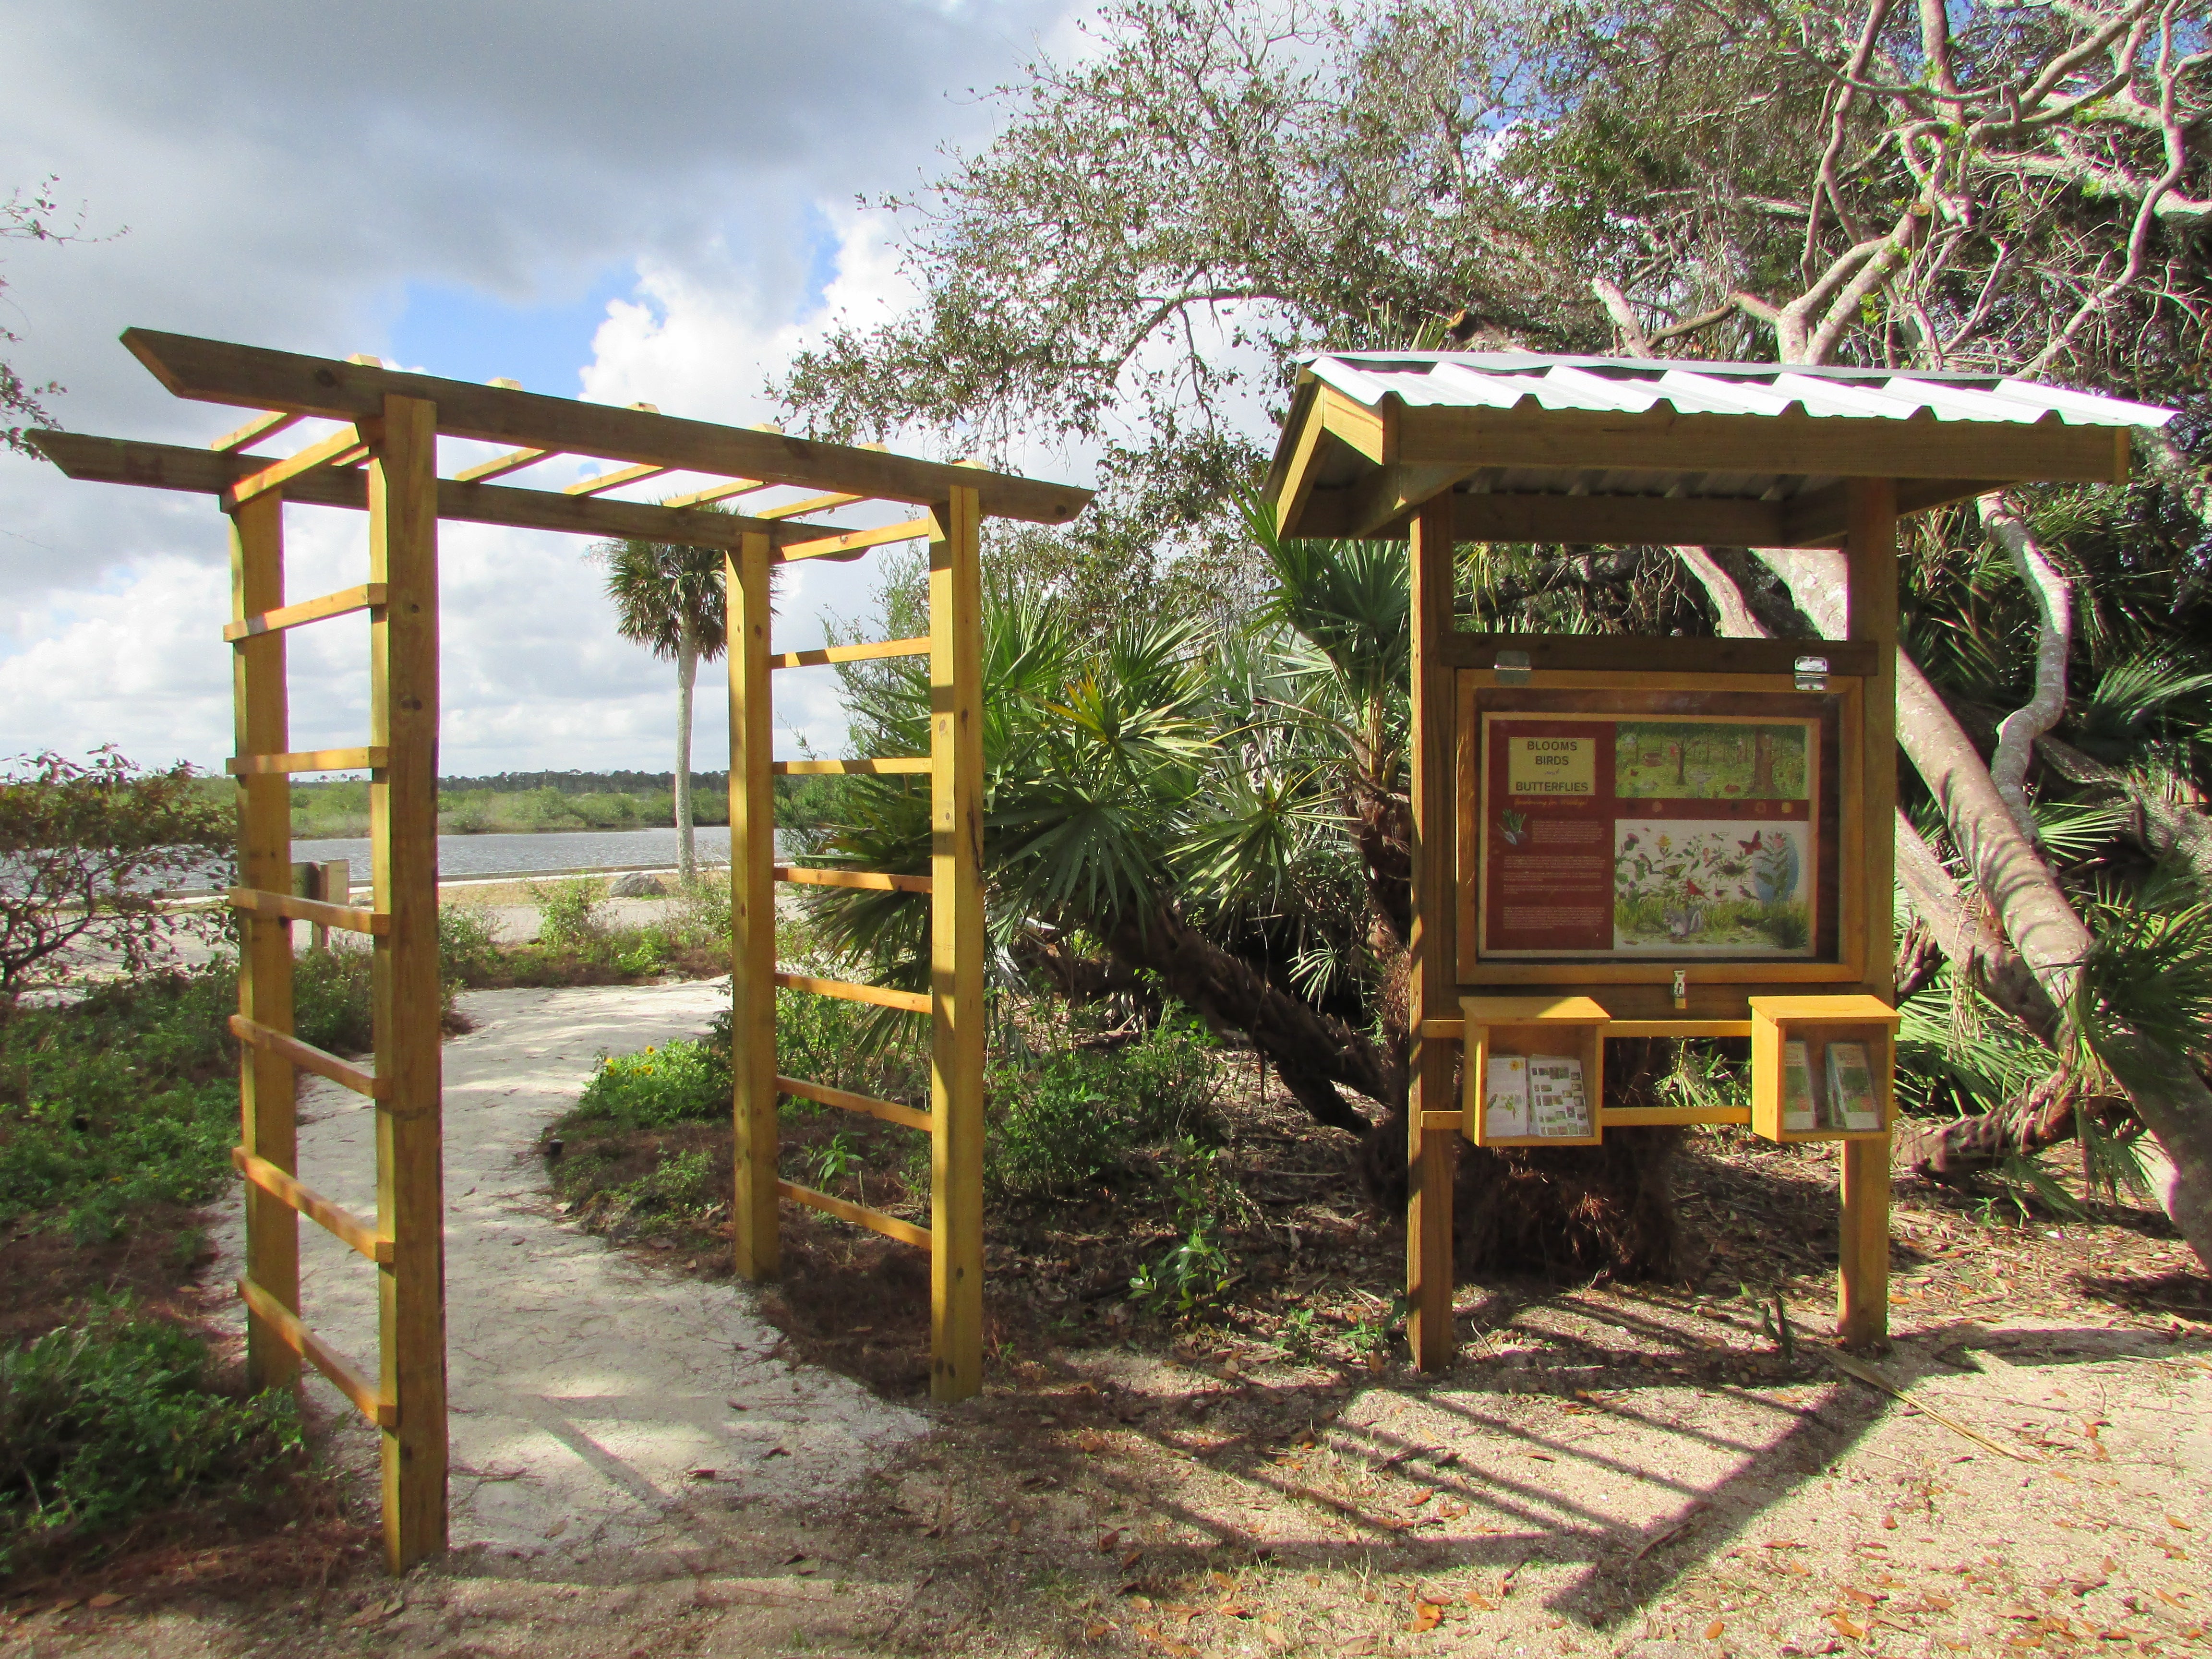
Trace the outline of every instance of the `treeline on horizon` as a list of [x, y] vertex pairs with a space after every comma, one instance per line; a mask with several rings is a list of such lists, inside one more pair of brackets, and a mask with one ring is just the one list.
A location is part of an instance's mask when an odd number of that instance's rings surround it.
[[[509, 772], [484, 777], [443, 776], [438, 782], [439, 830], [443, 834], [514, 833], [665, 828], [674, 826], [673, 774], [631, 771], [588, 772]], [[295, 782], [291, 793], [293, 836], [303, 839], [343, 839], [368, 834], [368, 782], [357, 778]], [[845, 781], [834, 775], [775, 778], [775, 822], [782, 828], [802, 828], [821, 822]], [[700, 826], [721, 827], [728, 824], [727, 772], [693, 773], [693, 821]], [[232, 787], [228, 780], [208, 779], [203, 787], [228, 795]]]

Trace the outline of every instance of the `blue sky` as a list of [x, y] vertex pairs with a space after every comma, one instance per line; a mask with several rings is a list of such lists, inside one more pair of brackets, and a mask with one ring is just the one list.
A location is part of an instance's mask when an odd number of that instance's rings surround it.
[[[88, 240], [66, 246], [0, 243], [15, 365], [29, 378], [66, 383], [54, 410], [70, 429], [198, 444], [235, 424], [235, 412], [171, 398], [114, 342], [132, 324], [340, 356], [363, 350], [459, 379], [515, 378], [532, 389], [745, 424], [774, 418], [767, 382], [836, 318], [884, 318], [907, 301], [892, 222], [854, 201], [916, 188], [945, 146], [986, 141], [998, 106], [976, 90], [1012, 77], [1038, 52], [1079, 51], [1072, 9], [1048, 0], [667, 0], [616, 15], [580, 0], [541, 0], [519, 30], [515, 8], [486, 0], [376, 9], [264, 0], [190, 9], [146, 0], [0, 1], [11, 94], [0, 106], [1, 190], [58, 174], [63, 200], [82, 204]], [[217, 765], [230, 749], [226, 525], [208, 500], [68, 482], [41, 464], [0, 454], [0, 755], [114, 741], [137, 760]], [[445, 770], [665, 766], [672, 739], [672, 672], [619, 639], [583, 546], [560, 538], [453, 525], [444, 531]], [[356, 740], [363, 688], [359, 643], [337, 628], [300, 635], [291, 673], [295, 734]], [[312, 593], [362, 580], [359, 515], [288, 508], [290, 591]], [[864, 612], [872, 580], [867, 564], [809, 570], [787, 590], [778, 626], [784, 649], [819, 642], [822, 615]], [[778, 688], [784, 744], [838, 753], [842, 720], [823, 676], [792, 675]], [[701, 697], [699, 764], [726, 753], [718, 698]], [[529, 480], [556, 485], [580, 469], [554, 462]]]

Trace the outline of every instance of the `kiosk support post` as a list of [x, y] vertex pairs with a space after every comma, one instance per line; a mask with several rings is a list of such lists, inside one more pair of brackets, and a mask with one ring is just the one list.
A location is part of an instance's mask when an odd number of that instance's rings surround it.
[[1425, 1021], [1456, 1013], [1452, 812], [1455, 793], [1452, 735], [1453, 678], [1443, 642], [1453, 629], [1453, 499], [1449, 493], [1425, 504], [1413, 520], [1411, 536], [1413, 749], [1411, 787], [1413, 828], [1409, 1027], [1413, 1035], [1409, 1067], [1407, 1243], [1411, 1346], [1420, 1370], [1448, 1369], [1453, 1354], [1453, 1170], [1458, 1132], [1453, 1085], [1454, 1042], [1424, 1036]]
[[[1897, 791], [1896, 668], [1899, 613], [1895, 483], [1887, 479], [1853, 479], [1848, 484], [1847, 638], [1877, 645], [1876, 664], [1864, 690], [1863, 730], [1864, 770], [1863, 804], [1864, 957], [1867, 989], [1887, 1003], [1894, 1003], [1893, 910], [1894, 823]], [[1891, 1138], [1882, 1136], [1841, 1144], [1838, 1338], [1850, 1346], [1877, 1346], [1887, 1341]]]

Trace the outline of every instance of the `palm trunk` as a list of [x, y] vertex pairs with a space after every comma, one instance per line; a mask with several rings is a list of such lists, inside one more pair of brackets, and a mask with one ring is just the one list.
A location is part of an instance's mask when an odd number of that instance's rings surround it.
[[696, 875], [693, 806], [691, 793], [691, 756], [694, 694], [698, 655], [695, 636], [688, 617], [680, 620], [678, 655], [678, 708], [673, 800], [678, 838], [678, 868], [680, 883], [687, 891], [696, 884]]

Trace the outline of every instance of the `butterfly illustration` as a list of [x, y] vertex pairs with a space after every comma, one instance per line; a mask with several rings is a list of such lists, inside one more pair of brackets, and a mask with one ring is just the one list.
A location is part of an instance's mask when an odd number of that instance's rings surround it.
[[1753, 836], [1747, 841], [1739, 840], [1737, 843], [1742, 853], [1747, 856], [1759, 851], [1763, 843], [1763, 832], [1755, 831]]

